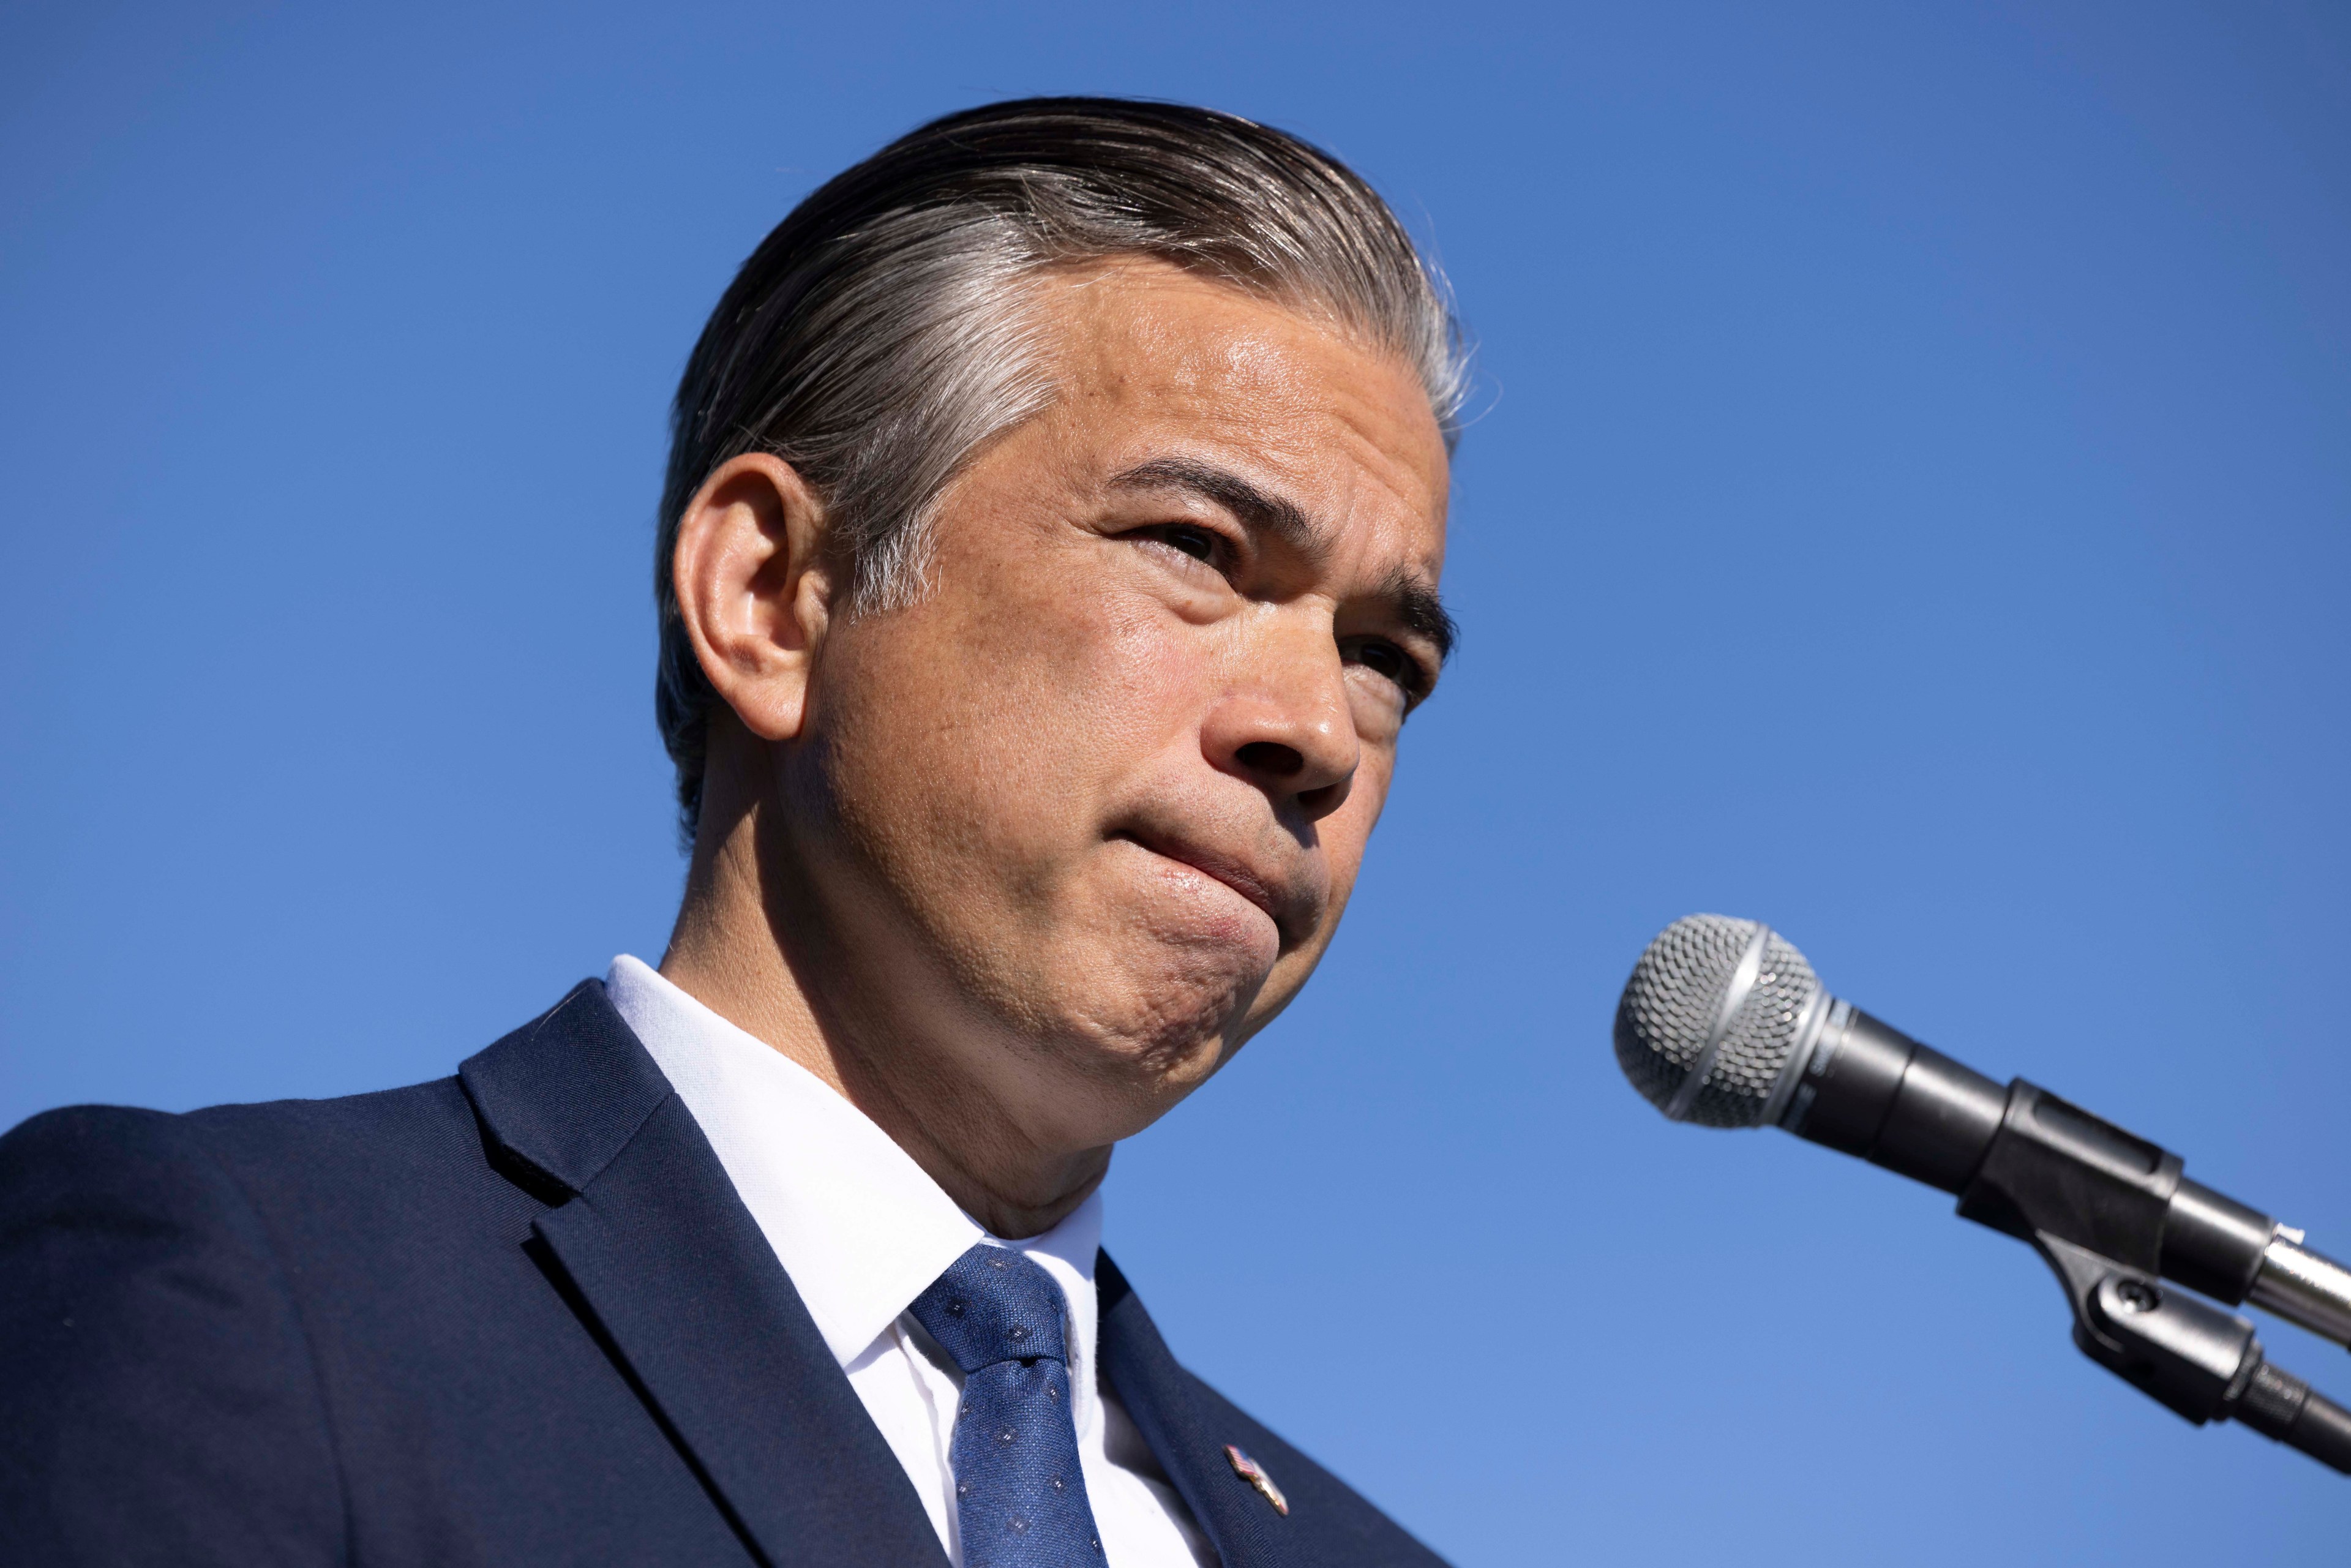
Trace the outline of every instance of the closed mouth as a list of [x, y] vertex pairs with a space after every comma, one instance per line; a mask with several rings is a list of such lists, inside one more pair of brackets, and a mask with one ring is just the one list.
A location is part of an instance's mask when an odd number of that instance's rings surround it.
[[1237, 860], [1186, 843], [1126, 830], [1111, 836], [1125, 840], [1152, 853], [1184, 865], [1229, 888], [1261, 912], [1274, 924], [1285, 947], [1293, 943], [1291, 910], [1295, 901], [1279, 895], [1268, 881]]

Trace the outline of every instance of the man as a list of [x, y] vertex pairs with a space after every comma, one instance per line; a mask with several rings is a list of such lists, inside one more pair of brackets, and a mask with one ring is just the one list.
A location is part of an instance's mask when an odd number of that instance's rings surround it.
[[1253, 123], [1191, 109], [1063, 99], [982, 108], [919, 130], [812, 194], [758, 249], [714, 313], [680, 387], [658, 552], [659, 712], [693, 852], [684, 904], [659, 973], [629, 956], [439, 1082], [347, 1100], [161, 1113], [88, 1107], [38, 1116], [0, 1142], [0, 1553], [8, 1563], [1032, 1564], [1419, 1564], [1436, 1560], [1370, 1506], [1178, 1366], [1098, 1241], [1109, 1153], [1203, 1082], [1295, 995], [1330, 941], [1388, 786], [1405, 716], [1431, 692], [1451, 636], [1437, 594], [1460, 360], [1441, 295], [1379, 198], [1328, 156]]

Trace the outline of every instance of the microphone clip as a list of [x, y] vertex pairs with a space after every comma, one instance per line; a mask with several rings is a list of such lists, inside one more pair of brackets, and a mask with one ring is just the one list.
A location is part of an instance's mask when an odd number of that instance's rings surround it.
[[2195, 1425], [2232, 1419], [2309, 1455], [2340, 1472], [2351, 1473], [2351, 1413], [2267, 1361], [2252, 1325], [2154, 1276], [2043, 1230], [2029, 1238], [2056, 1275], [2074, 1313], [2074, 1342], [2085, 1354]]

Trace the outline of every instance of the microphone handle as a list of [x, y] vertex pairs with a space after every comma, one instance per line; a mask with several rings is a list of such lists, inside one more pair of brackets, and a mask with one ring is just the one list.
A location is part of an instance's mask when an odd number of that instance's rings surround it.
[[1965, 1189], [2002, 1126], [2007, 1097], [2003, 1087], [1839, 998], [1830, 1004], [1780, 1124], [1799, 1135], [1954, 1194]]

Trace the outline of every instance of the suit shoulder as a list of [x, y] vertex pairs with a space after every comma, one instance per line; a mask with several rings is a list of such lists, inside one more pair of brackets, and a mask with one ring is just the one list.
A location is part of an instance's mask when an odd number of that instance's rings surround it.
[[388, 1186], [465, 1182], [467, 1169], [485, 1172], [486, 1161], [472, 1116], [454, 1078], [340, 1099], [223, 1105], [183, 1113], [99, 1104], [68, 1106], [36, 1114], [0, 1138], [0, 1233], [18, 1246], [67, 1235], [110, 1238], [117, 1244], [172, 1232], [266, 1256], [277, 1249], [271, 1236], [287, 1207], [337, 1209], [345, 1197]]
[[219, 1105], [180, 1114], [109, 1106], [73, 1106], [33, 1117], [0, 1141], [0, 1215], [103, 1203], [233, 1228], [256, 1227], [256, 1242], [305, 1266], [330, 1254], [362, 1260], [368, 1250], [439, 1228], [456, 1233], [516, 1239], [543, 1205], [494, 1164], [469, 1102], [455, 1077], [342, 1098]]
[[141, 1153], [160, 1158], [193, 1157], [204, 1150], [230, 1154], [277, 1148], [290, 1152], [307, 1144], [383, 1143], [394, 1145], [432, 1139], [434, 1133], [472, 1124], [471, 1112], [455, 1076], [393, 1089], [337, 1098], [222, 1104], [183, 1113], [107, 1104], [69, 1105], [34, 1114], [0, 1138], [0, 1168], [61, 1163], [73, 1165]]
[[95, 1104], [68, 1106], [36, 1114], [0, 1137], [0, 1224], [23, 1223], [26, 1213], [73, 1202], [77, 1194], [85, 1203], [141, 1197], [179, 1208], [212, 1197], [224, 1175], [180, 1115], [149, 1110]]
[[337, 1099], [218, 1106], [190, 1113], [184, 1121], [266, 1219], [280, 1246], [308, 1269], [335, 1259], [357, 1283], [372, 1277], [383, 1248], [402, 1249], [464, 1239], [503, 1245], [519, 1241], [546, 1203], [494, 1157], [473, 1107], [455, 1077], [381, 1092]]
[[282, 1264], [260, 1217], [185, 1117], [114, 1107], [78, 1106], [37, 1115], [0, 1139], [0, 1511], [25, 1561], [226, 1563], [276, 1560], [277, 1541], [300, 1541], [329, 1554], [341, 1533], [340, 1488], [319, 1390]]
[[472, 1141], [475, 1121], [455, 1076], [392, 1089], [336, 1098], [224, 1104], [188, 1113], [180, 1119], [209, 1146], [233, 1159], [287, 1157], [315, 1159], [335, 1152], [397, 1158], [402, 1150], [445, 1154], [453, 1143]]

